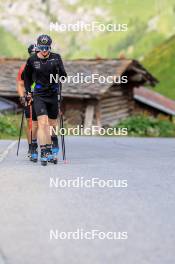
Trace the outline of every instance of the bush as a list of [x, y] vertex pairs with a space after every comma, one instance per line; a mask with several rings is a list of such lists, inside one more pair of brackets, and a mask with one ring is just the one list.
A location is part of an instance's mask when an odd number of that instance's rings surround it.
[[20, 125], [21, 115], [0, 115], [0, 139], [9, 138], [16, 138], [19, 134], [19, 129]]
[[168, 120], [161, 120], [161, 119], [148, 116], [140, 115], [135, 115], [131, 117], [129, 117], [125, 119], [115, 126], [115, 127], [119, 128], [126, 127], [128, 130], [128, 135], [131, 136], [137, 136], [156, 137], [174, 137], [175, 135], [175, 124]]

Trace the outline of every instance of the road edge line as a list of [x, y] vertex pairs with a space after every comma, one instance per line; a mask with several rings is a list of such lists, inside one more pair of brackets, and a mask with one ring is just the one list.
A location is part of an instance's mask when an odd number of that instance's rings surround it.
[[14, 142], [11, 142], [5, 150], [0, 156], [0, 162], [2, 162], [7, 156], [10, 150], [16, 145], [17, 141], [12, 141]]

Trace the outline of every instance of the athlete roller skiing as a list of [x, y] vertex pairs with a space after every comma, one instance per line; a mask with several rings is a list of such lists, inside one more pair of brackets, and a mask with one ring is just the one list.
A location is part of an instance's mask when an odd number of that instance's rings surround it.
[[[34, 143], [37, 144], [37, 126], [38, 128], [37, 122], [37, 118], [35, 112], [34, 107], [32, 107], [32, 121], [33, 119], [32, 126], [32, 137], [31, 139], [30, 124], [30, 105], [26, 103], [25, 91], [24, 86], [24, 71], [26, 64], [23, 64], [20, 68], [18, 72], [16, 80], [17, 82], [17, 90], [19, 97], [21, 105], [24, 107], [25, 116], [27, 121], [27, 131], [28, 149], [28, 157], [31, 159], [32, 146]], [[28, 46], [28, 52], [30, 56], [34, 55], [37, 50], [35, 43]]]
[[49, 35], [40, 35], [37, 40], [37, 46], [38, 52], [29, 58], [26, 65], [24, 75], [24, 80], [26, 92], [28, 98], [32, 97], [31, 91], [31, 87], [32, 83], [35, 83], [33, 91], [33, 102], [36, 113], [38, 124], [38, 137], [40, 145], [41, 154], [40, 155], [41, 165], [45, 166], [48, 162], [52, 162], [56, 164], [58, 160], [58, 151], [59, 153], [58, 137], [55, 135], [50, 135], [50, 126], [55, 127], [58, 125], [58, 93], [60, 88], [59, 84], [54, 82], [50, 84], [50, 75], [53, 74], [53, 76], [59, 75], [59, 77], [63, 79], [67, 77], [67, 73], [66, 72], [60, 55], [55, 53], [51, 52], [51, 48], [52, 40]]

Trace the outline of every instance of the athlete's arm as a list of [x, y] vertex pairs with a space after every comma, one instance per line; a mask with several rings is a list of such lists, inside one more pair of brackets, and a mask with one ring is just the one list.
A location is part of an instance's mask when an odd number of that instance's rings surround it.
[[17, 90], [19, 97], [24, 97], [24, 93], [25, 95], [24, 90], [24, 81], [17, 81]]
[[24, 83], [25, 89], [27, 93], [31, 93], [31, 86], [33, 82], [32, 77], [33, 70], [30, 58], [27, 60], [27, 61], [24, 73]]
[[22, 65], [19, 70], [17, 76], [16, 80], [17, 84], [17, 90], [19, 97], [23, 97], [24, 95], [24, 82], [22, 78], [22, 76], [24, 69], [25, 65]]

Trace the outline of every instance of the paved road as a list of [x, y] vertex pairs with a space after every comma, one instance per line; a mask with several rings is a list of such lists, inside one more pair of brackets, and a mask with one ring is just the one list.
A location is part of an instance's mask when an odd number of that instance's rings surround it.
[[[25, 156], [26, 150], [26, 144], [23, 140], [19, 158], [15, 158], [15, 148], [12, 149], [0, 164], [0, 264], [121, 264], [174, 264], [174, 257], [175, 235], [174, 231], [175, 223], [175, 143], [174, 139], [150, 139], [108, 138], [68, 137], [67, 142], [67, 148], [69, 164], [50, 165], [42, 168], [39, 164], [31, 164]], [[75, 179], [82, 176], [86, 179], [97, 177], [104, 179], [128, 180], [128, 188], [67, 188], [63, 189], [49, 187], [50, 178], [59, 179]], [[97, 229], [104, 232], [113, 231], [120, 232], [124, 231], [128, 232], [128, 240], [72, 240], [49, 239], [50, 230], [57, 230], [61, 232], [75, 231], [82, 228], [85, 232]], [[0, 145], [5, 144], [12, 142], [1, 142]]]

